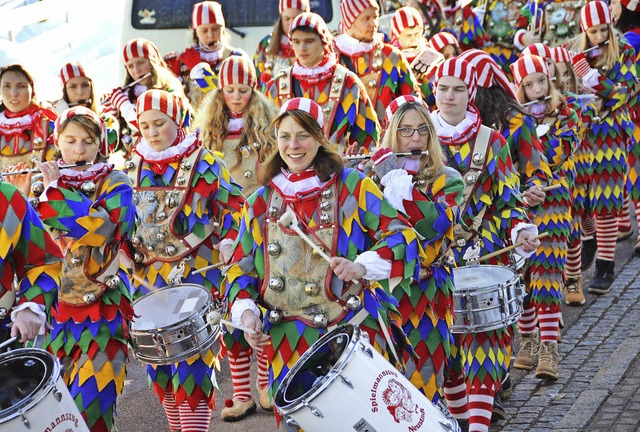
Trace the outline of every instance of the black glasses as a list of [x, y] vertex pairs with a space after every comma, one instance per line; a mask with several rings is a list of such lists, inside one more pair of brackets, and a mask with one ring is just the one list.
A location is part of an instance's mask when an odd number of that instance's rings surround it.
[[426, 135], [429, 133], [429, 129], [428, 125], [423, 125], [417, 128], [409, 128], [407, 127], [399, 128], [397, 130], [401, 137], [412, 137], [416, 131], [421, 135]]

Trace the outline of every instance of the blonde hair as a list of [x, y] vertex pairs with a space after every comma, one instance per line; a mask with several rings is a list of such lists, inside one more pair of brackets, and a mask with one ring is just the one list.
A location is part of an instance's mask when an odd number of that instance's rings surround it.
[[415, 178], [418, 180], [424, 180], [429, 184], [433, 182], [436, 178], [445, 168], [444, 157], [434, 124], [428, 111], [423, 105], [410, 102], [400, 106], [393, 116], [381, 142], [381, 147], [391, 148], [393, 152], [402, 152], [397, 136], [398, 129], [403, 118], [409, 110], [416, 110], [421, 116], [428, 128], [428, 137], [427, 146], [428, 154], [424, 155], [420, 158], [420, 171]]
[[[549, 100], [544, 101], [546, 108], [543, 114], [553, 116], [556, 109], [566, 104], [566, 99], [560, 92], [557, 87], [553, 84], [547, 75], [545, 74], [547, 80], [548, 88], [547, 96], [552, 96]], [[517, 92], [518, 101], [522, 104], [529, 102], [529, 100], [525, 92], [524, 86], [521, 81], [521, 83], [518, 87]]]
[[[245, 123], [240, 139], [240, 144], [236, 150], [237, 164], [241, 163], [242, 157], [240, 148], [246, 145], [260, 144], [257, 153], [261, 163], [277, 148], [276, 138], [271, 123], [277, 114], [277, 106], [261, 93], [252, 89], [252, 94], [243, 116]], [[213, 89], [205, 98], [196, 116], [195, 128], [199, 130], [203, 146], [213, 151], [222, 151], [223, 144], [229, 132], [228, 124], [232, 115], [224, 102], [222, 89]]]
[[[602, 47], [601, 48], [603, 52], [593, 63], [590, 61], [591, 66], [603, 71], [612, 69], [619, 60], [620, 56], [620, 45], [611, 25], [608, 25], [608, 44]], [[590, 47], [586, 32], [582, 32], [570, 41], [570, 51], [575, 52], [582, 52]]]

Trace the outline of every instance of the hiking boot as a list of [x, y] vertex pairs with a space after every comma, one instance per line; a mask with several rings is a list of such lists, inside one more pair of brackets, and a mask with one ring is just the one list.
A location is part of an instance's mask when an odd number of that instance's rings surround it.
[[611, 286], [614, 280], [614, 269], [615, 265], [614, 261], [609, 261], [600, 259], [596, 259], [596, 270], [594, 278], [591, 282], [588, 291], [600, 295], [608, 293], [611, 289]]
[[256, 381], [256, 387], [259, 394], [259, 398], [258, 402], [261, 408], [266, 411], [272, 411], [274, 405], [268, 393], [269, 386], [267, 385], [261, 388], [259, 383], [260, 382]]
[[532, 370], [534, 365], [535, 365], [537, 352], [539, 347], [538, 331], [531, 333], [521, 333], [521, 347], [513, 365], [515, 368], [527, 370]]
[[249, 415], [255, 412], [257, 408], [255, 402], [252, 398], [246, 401], [243, 401], [235, 399], [227, 399], [225, 402], [225, 408], [222, 409], [221, 414], [221, 419], [226, 422], [233, 422], [238, 421], [243, 419]]
[[596, 255], [597, 249], [597, 244], [595, 236], [589, 237], [583, 237], [582, 242], [582, 251], [581, 256], [582, 262], [581, 269], [583, 272], [589, 269], [593, 264]]
[[500, 392], [496, 392], [494, 396], [491, 421], [496, 421], [505, 420], [507, 417], [506, 411], [502, 403], [502, 398]]
[[511, 381], [510, 377], [510, 373], [507, 372], [506, 376], [502, 382], [502, 399], [504, 400], [508, 399], [512, 396], [512, 392], [513, 390]]
[[540, 344], [538, 364], [536, 371], [536, 377], [541, 379], [556, 380], [558, 379], [558, 344], [550, 341], [542, 341]]
[[632, 236], [633, 232], [633, 228], [629, 228], [628, 230], [624, 229], [623, 230], [619, 230], [617, 234], [617, 242], [625, 240]]
[[582, 279], [581, 275], [576, 278], [567, 278], [565, 286], [566, 295], [565, 300], [566, 304], [574, 306], [585, 304], [586, 300], [583, 293]]

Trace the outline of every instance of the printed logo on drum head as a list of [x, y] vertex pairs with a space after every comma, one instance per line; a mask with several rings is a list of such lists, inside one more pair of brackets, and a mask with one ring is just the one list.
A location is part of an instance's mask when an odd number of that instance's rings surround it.
[[354, 430], [358, 432], [378, 432], [364, 419], [360, 419], [353, 427]]
[[400, 377], [397, 372], [390, 370], [386, 370], [378, 375], [374, 382], [370, 392], [371, 409], [373, 413], [380, 412], [388, 412], [393, 418], [396, 423], [406, 425], [408, 431], [413, 432], [419, 430], [424, 424], [426, 415], [425, 409], [419, 406], [413, 399], [411, 392], [398, 378]]

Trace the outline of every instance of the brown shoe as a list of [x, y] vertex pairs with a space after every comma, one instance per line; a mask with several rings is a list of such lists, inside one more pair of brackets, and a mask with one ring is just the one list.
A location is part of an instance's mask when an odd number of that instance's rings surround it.
[[582, 277], [578, 276], [577, 278], [568, 278], [565, 285], [566, 295], [565, 300], [567, 305], [571, 305], [575, 306], [585, 304], [586, 300], [584, 296], [582, 282]]
[[628, 230], [619, 230], [617, 234], [617, 241], [621, 241], [625, 240], [633, 235], [633, 228], [629, 228]]
[[536, 377], [541, 379], [556, 380], [558, 379], [558, 344], [548, 341], [542, 341], [540, 345], [538, 366], [536, 370]]
[[256, 404], [254, 400], [250, 399], [246, 401], [242, 401], [235, 399], [227, 399], [225, 402], [225, 408], [222, 409], [221, 414], [221, 419], [226, 422], [233, 422], [241, 420], [248, 416], [256, 411]]
[[527, 370], [532, 370], [536, 360], [537, 352], [539, 348], [539, 340], [537, 331], [530, 333], [521, 333], [521, 347], [513, 365], [515, 368]]
[[256, 381], [256, 387], [259, 394], [259, 398], [258, 402], [261, 408], [266, 411], [273, 411], [274, 404], [270, 397], [268, 393], [269, 386], [267, 384], [265, 387], [261, 388], [259, 383], [260, 382]]

